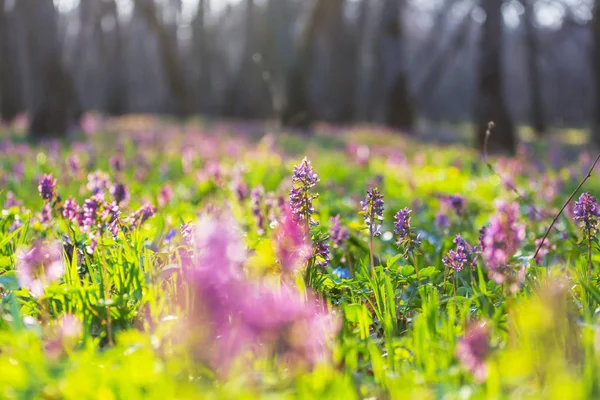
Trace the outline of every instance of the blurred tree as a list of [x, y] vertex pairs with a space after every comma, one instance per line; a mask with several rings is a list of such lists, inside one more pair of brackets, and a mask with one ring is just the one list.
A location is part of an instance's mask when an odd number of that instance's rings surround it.
[[315, 115], [309, 100], [309, 90], [310, 74], [315, 64], [319, 34], [330, 31], [326, 29], [331, 21], [336, 21], [343, 7], [343, 0], [315, 0], [307, 24], [298, 44], [294, 62], [287, 76], [286, 91], [286, 99], [282, 114], [282, 123], [287, 126], [306, 127], [310, 126], [315, 119]]
[[197, 67], [196, 68], [195, 84], [196, 88], [196, 102], [199, 111], [205, 113], [209, 111], [210, 107], [212, 91], [211, 82], [211, 69], [209, 41], [209, 34], [206, 21], [207, 14], [210, 9], [210, 0], [198, 0], [197, 12], [192, 24], [193, 54], [193, 58]]
[[83, 100], [83, 106], [87, 109], [92, 109], [104, 111], [103, 94], [106, 87], [104, 77], [104, 67], [105, 40], [102, 26], [104, 2], [95, 0], [80, 0], [78, 10], [78, 39], [74, 44], [74, 55], [72, 64], [70, 67], [75, 84], [80, 93], [85, 93]]
[[504, 88], [502, 63], [501, 59], [503, 52], [503, 35], [502, 0], [481, 0], [481, 6], [486, 15], [480, 36], [479, 47], [478, 80], [478, 96], [475, 107], [477, 129], [476, 134], [478, 147], [483, 151], [489, 121], [493, 121], [495, 125], [494, 133], [489, 139], [488, 148], [489, 152], [503, 152], [513, 154], [516, 150], [516, 139], [513, 122], [506, 106], [503, 92]]
[[285, 78], [294, 56], [292, 32], [292, 19], [290, 13], [289, 4], [289, 0], [269, 0], [266, 7], [266, 25], [264, 42], [263, 63], [267, 74], [266, 79], [271, 94], [272, 110], [277, 117], [281, 118], [285, 101]]
[[383, 65], [385, 80], [385, 91], [384, 95], [386, 100], [385, 113], [385, 123], [391, 127], [409, 131], [414, 127], [415, 116], [407, 81], [406, 47], [404, 42], [403, 21], [405, 0], [385, 0], [381, 17], [381, 28], [379, 43], [379, 56]]
[[134, 5], [139, 12], [143, 17], [147, 25], [154, 33], [158, 41], [158, 45], [159, 57], [164, 74], [170, 90], [174, 107], [174, 113], [181, 117], [188, 116], [193, 112], [193, 108], [190, 94], [180, 60], [177, 38], [163, 21], [160, 17], [154, 0], [134, 0]]
[[72, 79], [62, 62], [61, 43], [58, 32], [57, 13], [52, 0], [19, 0], [16, 4], [22, 16], [25, 29], [26, 56], [27, 60], [26, 89], [26, 95], [30, 120], [29, 134], [31, 138], [38, 139], [57, 137], [65, 137], [76, 121], [79, 114], [79, 105], [76, 98]]
[[600, 146], [600, 0], [595, 0], [593, 7], [593, 16], [591, 25], [593, 30], [592, 34], [593, 38], [593, 66], [595, 85], [595, 105], [593, 111], [592, 140], [598, 146]]
[[269, 114], [272, 103], [267, 84], [263, 78], [263, 61], [259, 49], [258, 42], [258, 36], [256, 32], [256, 12], [254, 0], [245, 0], [245, 37], [241, 61], [232, 78], [229, 83], [223, 106], [223, 114], [227, 116], [246, 118], [260, 118]]
[[542, 94], [541, 77], [539, 65], [539, 47], [535, 23], [535, 19], [534, 6], [535, 0], [522, 0], [524, 10], [523, 17], [525, 32], [525, 38], [527, 51], [525, 57], [526, 57], [527, 73], [529, 84], [529, 100], [530, 122], [534, 130], [538, 136], [542, 136], [546, 130], [546, 125], [544, 115]]
[[[420, 101], [420, 106], [427, 108], [430, 101], [438, 96], [437, 90], [440, 82], [446, 73], [450, 70], [449, 66], [461, 55], [461, 50], [466, 46], [472, 30], [473, 23], [471, 12], [467, 12], [461, 21], [452, 32], [444, 32], [448, 39], [434, 52], [432, 51], [433, 45], [428, 43], [427, 54], [430, 61], [426, 67], [420, 67], [422, 75], [421, 79], [417, 83], [415, 92]], [[436, 32], [431, 32], [439, 39], [440, 33], [435, 29]], [[445, 9], [439, 13], [447, 13], [450, 9]], [[436, 23], [441, 23], [441, 21], [436, 21]], [[427, 60], [423, 59], [423, 63]]]
[[10, 10], [7, 9], [5, 0], [0, 0], [0, 120], [10, 121], [16, 117], [18, 113], [23, 112], [25, 107], [21, 84], [22, 80], [22, 68], [19, 68], [19, 61], [21, 58], [17, 54], [24, 49], [19, 49], [15, 27], [17, 24], [14, 8]]
[[106, 88], [105, 111], [111, 115], [121, 115], [126, 113], [128, 109], [128, 84], [126, 74], [126, 59], [123, 48], [123, 35], [116, 0], [104, 0], [103, 21], [108, 21], [107, 25], [112, 26], [111, 30], [103, 34], [103, 41], [105, 50], [104, 65], [106, 73]]

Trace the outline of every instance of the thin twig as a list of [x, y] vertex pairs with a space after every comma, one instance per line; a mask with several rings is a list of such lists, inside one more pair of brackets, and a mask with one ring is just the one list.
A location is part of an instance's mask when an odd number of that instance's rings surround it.
[[590, 177], [597, 164], [600, 160], [600, 152], [586, 175], [564, 204], [561, 209], [558, 213], [554, 218], [551, 224], [545, 233], [540, 243], [537, 248], [533, 258], [537, 258], [538, 254], [542, 247], [549, 234], [556, 222], [568, 205], [572, 200], [581, 188]]

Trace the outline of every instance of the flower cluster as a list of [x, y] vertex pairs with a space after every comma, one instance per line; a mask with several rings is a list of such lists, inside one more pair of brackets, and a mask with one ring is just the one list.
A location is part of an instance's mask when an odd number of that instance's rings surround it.
[[331, 259], [330, 252], [330, 248], [328, 244], [324, 241], [316, 240], [313, 246], [313, 253], [314, 265], [320, 267], [325, 268]]
[[574, 217], [573, 218], [577, 221], [582, 221], [586, 230], [589, 231], [596, 228], [598, 224], [598, 217], [599, 215], [598, 204], [595, 198], [591, 194], [586, 192], [581, 195], [575, 205], [573, 212]]
[[456, 355], [463, 367], [472, 373], [475, 379], [480, 382], [484, 381], [487, 375], [485, 364], [485, 360], [491, 349], [489, 341], [490, 332], [487, 326], [483, 323], [474, 324], [467, 328], [465, 335], [456, 346]]
[[318, 175], [314, 171], [309, 160], [305, 157], [300, 166], [295, 166], [294, 169], [292, 179], [292, 187], [290, 191], [290, 208], [296, 220], [301, 221], [305, 220], [314, 223], [310, 217], [314, 212], [312, 203], [314, 199], [318, 197], [318, 194], [311, 194], [310, 191], [319, 181]]
[[383, 221], [384, 201], [383, 196], [376, 187], [372, 189], [368, 191], [365, 200], [360, 202], [362, 210], [363, 218], [371, 236], [378, 237], [381, 233], [381, 226]]
[[141, 208], [134, 212], [131, 216], [127, 218], [126, 222], [130, 225], [131, 228], [136, 228], [144, 224], [148, 219], [156, 214], [157, 209], [153, 205], [149, 203], [145, 203]]
[[341, 226], [340, 216], [339, 214], [331, 218], [330, 223], [330, 229], [329, 233], [332, 244], [334, 249], [341, 247], [345, 241], [349, 238], [348, 228]]
[[257, 226], [258, 233], [263, 234], [266, 228], [265, 217], [263, 210], [264, 198], [264, 189], [262, 186], [258, 186], [252, 189], [250, 196], [251, 202], [251, 210]]
[[123, 183], [116, 183], [110, 187], [110, 194], [115, 202], [118, 204], [122, 203], [128, 199], [129, 195], [127, 188]]
[[63, 217], [70, 221], [76, 221], [79, 211], [79, 206], [72, 196], [70, 196], [68, 200], [64, 203], [63, 212], [62, 210]]
[[63, 252], [61, 242], [49, 242], [35, 241], [29, 250], [22, 250], [18, 253], [17, 274], [18, 280], [21, 286], [28, 289], [34, 297], [42, 297], [46, 284], [60, 279], [64, 273]]
[[483, 256], [491, 278], [498, 283], [502, 283], [506, 280], [508, 272], [508, 264], [511, 258], [518, 250], [522, 242], [525, 238], [525, 227], [517, 221], [520, 216], [518, 204], [501, 201], [496, 201], [496, 213], [491, 217], [489, 226], [483, 234], [481, 240], [483, 252]]
[[166, 184], [160, 188], [158, 195], [158, 205], [162, 208], [169, 204], [172, 201], [173, 197], [173, 190], [170, 184]]
[[447, 209], [451, 209], [459, 216], [463, 215], [465, 211], [465, 207], [466, 203], [465, 198], [461, 195], [452, 195], [444, 198], [443, 203]]
[[409, 209], [405, 208], [396, 213], [394, 217], [395, 234], [399, 237], [399, 241], [403, 241], [410, 233], [411, 225], [411, 218], [410, 214], [413, 212]]
[[449, 250], [448, 255], [442, 259], [445, 266], [457, 272], [461, 271], [466, 267], [475, 268], [477, 263], [477, 249], [464, 240], [461, 235], [457, 235], [453, 241], [456, 245], [456, 250]]
[[330, 337], [337, 329], [331, 317], [320, 309], [316, 301], [309, 298], [308, 302], [294, 290], [286, 287], [275, 288], [268, 282], [251, 282], [245, 279], [242, 267], [245, 260], [245, 250], [238, 227], [231, 218], [225, 216], [220, 218], [204, 217], [199, 221], [195, 239], [197, 250], [197, 262], [185, 268], [185, 274], [194, 291], [193, 310], [189, 320], [193, 326], [202, 327], [202, 331], [210, 330], [210, 335], [193, 336], [199, 329], [188, 329], [190, 341], [196, 350], [195, 355], [205, 360], [218, 370], [226, 371], [236, 357], [249, 351], [259, 355], [277, 355], [279, 359], [309, 366], [324, 358]]
[[308, 260], [310, 256], [310, 247], [309, 240], [306, 233], [293, 217], [289, 209], [282, 217], [275, 233], [276, 243], [275, 241], [276, 255], [278, 260], [284, 273], [292, 274], [299, 270]]
[[56, 190], [55, 192], [57, 181], [54, 179], [52, 174], [45, 174], [41, 179], [38, 186], [38, 190], [43, 200], [47, 202], [51, 202], [56, 195]]
[[102, 171], [98, 170], [94, 172], [89, 174], [88, 175], [88, 181], [87, 186], [88, 190], [92, 193], [92, 195], [104, 194], [110, 186], [110, 179], [107, 173]]

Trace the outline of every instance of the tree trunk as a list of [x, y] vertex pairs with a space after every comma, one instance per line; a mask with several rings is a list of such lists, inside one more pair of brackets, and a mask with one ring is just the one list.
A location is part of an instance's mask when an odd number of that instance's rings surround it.
[[267, 82], [269, 87], [272, 104], [271, 108], [276, 116], [280, 119], [284, 108], [285, 100], [285, 78], [289, 67], [293, 58], [293, 46], [288, 6], [288, 0], [269, 0], [267, 4], [266, 17], [266, 29], [264, 41], [263, 61], [268, 74]]
[[157, 38], [159, 55], [164, 74], [170, 90], [174, 105], [174, 113], [181, 117], [189, 116], [193, 110], [187, 85], [181, 66], [180, 58], [177, 41], [168, 28], [159, 17], [154, 0], [134, 0], [134, 5], [144, 19], [148, 27], [153, 31]]
[[108, 114], [117, 116], [125, 114], [128, 109], [128, 84], [126, 76], [126, 68], [125, 64], [126, 60], [123, 49], [123, 39], [116, 1], [111, 0], [104, 3], [105, 7], [104, 14], [105, 18], [110, 18], [115, 21], [112, 35], [104, 34], [105, 38], [105, 45], [107, 49], [107, 53], [105, 59], [105, 67], [108, 72], [106, 79], [107, 88], [105, 94], [105, 109]]
[[198, 10], [193, 22], [193, 31], [194, 57], [196, 61], [197, 71], [195, 76], [196, 88], [195, 101], [200, 112], [206, 113], [210, 110], [212, 89], [211, 82], [211, 69], [210, 54], [208, 32], [206, 24], [206, 18], [207, 12], [210, 8], [210, 0], [198, 0]]
[[476, 105], [477, 139], [478, 147], [483, 151], [489, 122], [493, 121], [495, 125], [494, 131], [488, 141], [488, 151], [513, 154], [516, 149], [516, 140], [513, 123], [506, 106], [503, 91], [503, 75], [501, 59], [503, 51], [503, 23], [501, 11], [502, 2], [497, 0], [481, 0], [482, 8], [486, 15], [482, 28], [479, 51], [478, 80], [478, 97]]
[[386, 0], [382, 9], [380, 49], [379, 53], [384, 65], [385, 87], [385, 121], [388, 126], [410, 132], [414, 126], [415, 118], [414, 111], [408, 86], [406, 72], [407, 68], [403, 27], [403, 16], [404, 0]]
[[308, 84], [310, 68], [313, 63], [316, 42], [320, 28], [323, 24], [327, 23], [327, 9], [331, 2], [340, 0], [316, 0], [306, 28], [300, 40], [296, 54], [296, 57], [286, 79], [286, 100], [283, 108], [282, 117], [282, 125], [308, 129], [315, 119], [314, 113], [311, 109], [308, 97]]
[[18, 52], [23, 50], [18, 47], [17, 40], [17, 30], [15, 29], [18, 23], [16, 20], [14, 9], [9, 13], [5, 8], [5, 0], [0, 0], [0, 106], [0, 120], [9, 121], [13, 120], [17, 115], [25, 110], [24, 100], [21, 86], [22, 78], [22, 70], [19, 66], [19, 59]]
[[56, 138], [65, 137], [75, 121], [77, 113], [77, 104], [72, 80], [62, 62], [61, 47], [58, 32], [57, 13], [51, 0], [19, 0], [17, 4], [23, 16], [26, 38], [28, 66], [28, 106], [30, 117], [29, 133], [31, 138], [35, 139]]
[[77, 40], [74, 44], [74, 52], [73, 61], [71, 67], [74, 84], [79, 94], [79, 98], [86, 109], [102, 110], [103, 95], [106, 86], [103, 81], [103, 67], [102, 63], [104, 55], [102, 22], [103, 16], [103, 3], [96, 0], [81, 0], [78, 9], [79, 29], [77, 35]]
[[539, 58], [539, 48], [534, 21], [534, 0], [523, 0], [524, 10], [524, 18], [527, 50], [526, 55], [526, 60], [528, 73], [529, 83], [531, 123], [538, 137], [543, 136], [546, 130], [546, 125], [544, 117], [541, 79], [540, 70], [538, 62]]
[[593, 11], [592, 29], [593, 29], [593, 68], [595, 83], [594, 81], [595, 101], [592, 134], [593, 142], [598, 146], [600, 146], [600, 0], [595, 0]]
[[224, 115], [233, 117], [250, 119], [259, 118], [264, 118], [269, 114], [272, 102], [267, 84], [263, 78], [263, 63], [261, 57], [255, 58], [254, 55], [259, 53], [255, 24], [255, 5], [254, 0], [246, 0], [245, 37], [245, 42], [241, 62], [238, 69], [234, 74], [224, 99], [223, 110]]

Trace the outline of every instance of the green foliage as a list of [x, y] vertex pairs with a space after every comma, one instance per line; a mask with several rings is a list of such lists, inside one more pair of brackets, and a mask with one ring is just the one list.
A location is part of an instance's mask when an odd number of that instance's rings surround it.
[[[426, 147], [384, 132], [359, 130], [344, 136], [322, 134], [312, 138], [288, 134], [266, 140], [193, 137], [194, 148], [178, 136], [155, 143], [142, 135], [134, 140], [110, 133], [85, 138], [94, 151], [77, 150], [77, 146], [32, 146], [0, 158], [1, 202], [11, 193], [23, 204], [4, 208], [0, 218], [0, 399], [45, 399], [346, 398], [448, 398], [598, 398], [600, 394], [597, 315], [600, 301], [597, 241], [593, 240], [593, 276], [587, 277], [588, 247], [574, 222], [563, 215], [549, 238], [554, 247], [537, 265], [531, 258], [550, 218], [534, 218], [527, 213], [531, 205], [551, 216], [575, 185], [553, 186], [556, 180], [570, 175], [569, 169], [534, 170], [527, 159], [503, 160], [507, 175], [530, 201], [519, 200], [528, 235], [510, 265], [526, 267], [526, 274], [516, 290], [490, 280], [481, 255], [475, 269], [451, 270], [442, 262], [458, 233], [474, 246], [479, 240], [479, 229], [489, 220], [495, 198], [514, 200], [518, 196], [466, 149]], [[313, 290], [328, 310], [340, 319], [340, 331], [332, 342], [330, 358], [311, 367], [285, 366], [274, 357], [243, 357], [225, 374], [192, 352], [183, 339], [193, 297], [181, 272], [189, 248], [181, 236], [180, 226], [217, 209], [228, 209], [240, 225], [249, 254], [243, 271], [251, 280], [267, 277], [298, 288], [303, 294]], [[261, 185], [273, 199], [288, 198], [292, 168], [307, 153], [320, 177], [314, 217], [320, 225], [311, 229], [313, 240], [327, 240], [329, 219], [339, 213], [350, 237], [333, 250], [327, 268], [309, 267], [291, 279], [283, 276], [277, 258], [277, 221], [270, 221], [260, 233], [249, 198], [236, 192], [238, 179], [251, 189]], [[44, 205], [36, 186], [41, 174], [53, 172], [63, 201], [71, 195], [81, 204], [88, 197], [87, 174], [97, 169], [110, 171], [111, 181], [125, 183], [131, 195], [122, 208], [125, 218], [147, 201], [158, 204], [161, 188], [168, 182], [173, 191], [172, 199], [160, 206], [157, 214], [139, 227], [123, 227], [115, 238], [103, 231], [94, 252], [87, 251], [92, 235], [60, 216], [60, 210], [55, 208], [52, 222], [42, 223], [38, 215]], [[19, 282], [18, 253], [40, 238], [59, 240], [64, 244], [64, 277], [47, 285], [42, 296], [36, 297]], [[480, 380], [461, 361], [456, 349], [474, 322], [483, 322], [489, 330], [489, 351], [485, 356], [486, 379]], [[369, 238], [358, 210], [366, 188], [378, 186], [386, 198], [382, 235], [373, 242], [375, 273], [371, 276]], [[415, 251], [405, 251], [395, 242], [393, 222], [394, 213], [404, 207], [412, 208], [412, 227], [420, 242]], [[443, 209], [443, 195], [463, 194], [467, 205], [460, 216]], [[82, 325], [81, 333], [69, 339], [59, 335], [65, 316], [72, 316]], [[110, 170], [108, 159], [115, 154], [115, 141], [119, 141], [126, 167], [121, 171]], [[86, 167], [72, 172], [65, 162], [75, 155]], [[436, 215], [443, 210], [450, 216], [447, 225], [436, 225]], [[356, 156], [354, 147], [370, 146], [366, 160]], [[193, 159], [186, 165], [181, 152], [192, 147]], [[542, 200], [540, 192], [551, 187], [557, 193]], [[595, 177], [589, 181], [591, 192], [600, 185]], [[232, 154], [226, 147], [235, 142], [240, 148]], [[347, 278], [335, 272], [338, 267], [348, 273]], [[571, 171], [582, 170], [577, 163]]]

